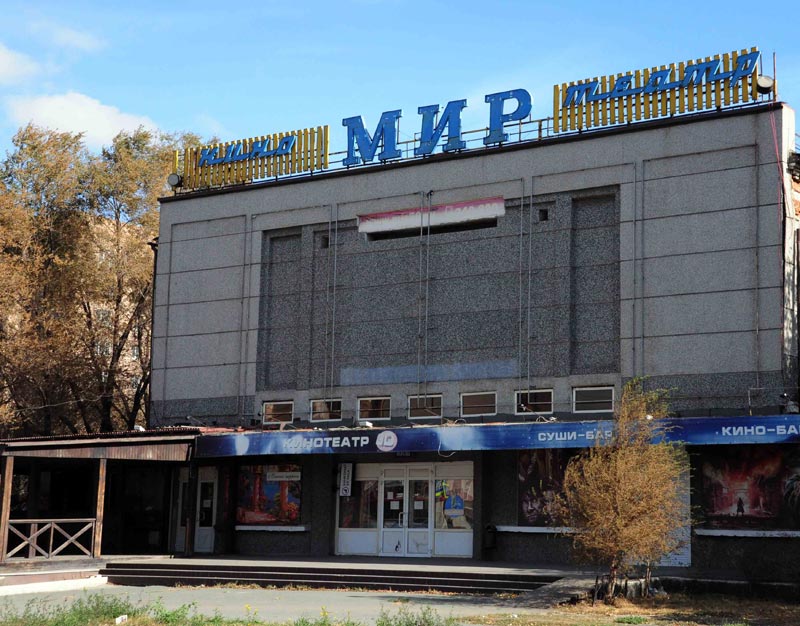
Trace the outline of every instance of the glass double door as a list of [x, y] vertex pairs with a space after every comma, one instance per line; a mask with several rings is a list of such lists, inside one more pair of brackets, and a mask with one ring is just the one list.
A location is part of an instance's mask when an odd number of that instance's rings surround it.
[[433, 481], [432, 466], [415, 464], [407, 466], [384, 467], [381, 471], [379, 500], [380, 502], [378, 523], [380, 531], [379, 551], [381, 556], [430, 556], [432, 551], [433, 510], [432, 505], [433, 492], [432, 485]]

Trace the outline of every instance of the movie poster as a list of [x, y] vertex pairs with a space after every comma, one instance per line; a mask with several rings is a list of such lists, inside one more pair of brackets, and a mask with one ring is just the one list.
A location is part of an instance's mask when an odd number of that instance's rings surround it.
[[718, 447], [712, 450], [705, 449], [699, 457], [701, 488], [700, 492], [703, 523], [706, 528], [767, 530], [774, 529], [800, 529], [800, 451], [796, 447], [761, 445], [753, 446]]
[[301, 488], [301, 466], [287, 464], [285, 465], [263, 465], [241, 466], [239, 472], [237, 511], [237, 523], [242, 524], [277, 525], [297, 525], [300, 520]]
[[559, 519], [556, 503], [557, 498], [563, 491], [564, 473], [568, 462], [575, 451], [568, 449], [538, 449], [527, 451], [520, 451], [518, 455], [518, 524], [522, 526], [561, 526], [563, 522]]

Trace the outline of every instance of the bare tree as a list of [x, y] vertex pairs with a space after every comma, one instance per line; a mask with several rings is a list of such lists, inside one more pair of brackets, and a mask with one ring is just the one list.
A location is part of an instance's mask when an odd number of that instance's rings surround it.
[[682, 447], [663, 441], [663, 418], [667, 416], [668, 405], [666, 390], [645, 391], [641, 379], [634, 379], [625, 386], [615, 414], [614, 427], [610, 437], [599, 438], [596, 445], [573, 458], [567, 466], [564, 482], [564, 511], [568, 522], [575, 530], [574, 547], [581, 560], [607, 566], [609, 572], [606, 598], [612, 601], [618, 577], [634, 566], [645, 565], [645, 590], [649, 589], [651, 566], [664, 556], [678, 548], [683, 540], [676, 531], [688, 522], [688, 511], [684, 498], [688, 472], [688, 457]]

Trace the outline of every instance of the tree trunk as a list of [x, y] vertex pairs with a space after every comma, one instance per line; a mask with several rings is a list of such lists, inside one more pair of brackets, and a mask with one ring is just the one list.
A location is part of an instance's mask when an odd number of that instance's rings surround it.
[[609, 578], [607, 592], [605, 599], [606, 604], [613, 604], [614, 600], [615, 590], [618, 571], [618, 566], [615, 560], [611, 565], [609, 572]]

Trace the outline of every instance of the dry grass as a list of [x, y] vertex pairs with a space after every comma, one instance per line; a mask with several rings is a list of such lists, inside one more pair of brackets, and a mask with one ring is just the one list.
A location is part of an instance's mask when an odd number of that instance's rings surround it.
[[663, 626], [800, 626], [800, 604], [792, 604], [785, 602], [716, 595], [691, 596], [676, 594], [668, 597], [636, 601], [618, 600], [613, 607], [598, 603], [593, 607], [588, 603], [560, 607], [542, 615], [498, 615], [469, 618], [465, 621], [493, 626], [614, 626], [627, 623], [637, 623]]
[[336, 587], [321, 587], [298, 584], [280, 585], [265, 585], [243, 582], [228, 582], [211, 585], [192, 585], [180, 583], [173, 585], [177, 588], [190, 589], [199, 589], [208, 587], [220, 589], [241, 590], [297, 591], [318, 591], [380, 593], [407, 593], [442, 596], [473, 595], [478, 595], [492, 598], [511, 599], [518, 597], [520, 593], [504, 592], [489, 595], [483, 594], [465, 594], [461, 592], [451, 592], [432, 589], [422, 589], [411, 591], [399, 590], [388, 588], [377, 589], [356, 586]]

